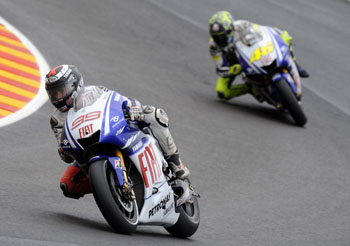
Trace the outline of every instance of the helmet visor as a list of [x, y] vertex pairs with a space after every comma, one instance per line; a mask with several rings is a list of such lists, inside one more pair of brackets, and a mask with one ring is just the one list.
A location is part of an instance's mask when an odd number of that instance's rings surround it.
[[227, 38], [226, 34], [221, 34], [219, 35], [212, 35], [214, 42], [220, 47], [224, 47], [228, 45], [228, 36]]
[[66, 86], [66, 84], [62, 84], [60, 85], [55, 87], [49, 88], [47, 88], [47, 92], [50, 100], [53, 105], [57, 108], [59, 108], [63, 107], [66, 103], [66, 101], [68, 98], [72, 93], [74, 89], [75, 88], [71, 85]]

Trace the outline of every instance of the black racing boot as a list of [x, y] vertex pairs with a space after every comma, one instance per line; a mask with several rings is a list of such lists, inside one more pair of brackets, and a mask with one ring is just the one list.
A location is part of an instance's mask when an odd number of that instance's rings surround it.
[[165, 158], [169, 165], [172, 170], [177, 178], [184, 180], [185, 179], [189, 176], [190, 172], [188, 168], [183, 164], [179, 157], [178, 151], [175, 151], [177, 152]]

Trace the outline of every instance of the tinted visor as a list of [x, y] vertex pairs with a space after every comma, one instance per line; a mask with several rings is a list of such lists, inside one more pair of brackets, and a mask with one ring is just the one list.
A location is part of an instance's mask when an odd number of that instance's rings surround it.
[[49, 88], [46, 89], [50, 100], [53, 105], [57, 108], [59, 108], [63, 107], [66, 103], [67, 98], [71, 95], [74, 89], [74, 87], [72, 86], [66, 86], [66, 84], [62, 84], [60, 85], [55, 87]]
[[212, 37], [215, 43], [220, 47], [224, 47], [228, 45], [228, 39], [226, 35], [227, 34], [223, 34], [219, 35], [212, 35]]

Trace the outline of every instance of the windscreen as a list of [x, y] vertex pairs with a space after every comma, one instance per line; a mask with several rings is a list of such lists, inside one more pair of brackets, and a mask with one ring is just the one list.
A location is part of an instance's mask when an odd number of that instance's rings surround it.
[[74, 107], [74, 111], [76, 111], [80, 110], [80, 109], [91, 105], [100, 98], [104, 91], [102, 87], [93, 86], [89, 86], [87, 87], [83, 87], [78, 96], [75, 100]]
[[242, 43], [248, 46], [252, 46], [256, 43], [262, 40], [262, 36], [260, 32], [252, 25], [249, 26], [249, 27], [244, 30], [241, 34], [241, 37]]

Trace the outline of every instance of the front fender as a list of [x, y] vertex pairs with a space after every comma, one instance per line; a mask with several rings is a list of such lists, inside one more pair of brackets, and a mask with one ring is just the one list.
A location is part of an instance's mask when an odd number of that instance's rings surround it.
[[117, 175], [119, 185], [122, 186], [123, 186], [124, 182], [123, 171], [122, 161], [120, 157], [111, 157], [103, 155], [101, 156], [95, 156], [91, 158], [88, 162], [89, 166], [92, 163], [97, 161], [98, 160], [105, 159], [114, 169]]
[[277, 73], [273, 75], [271, 79], [271, 83], [274, 84], [282, 79], [285, 79], [289, 85], [292, 89], [293, 92], [296, 96], [298, 93], [298, 91], [295, 82], [291, 76], [288, 72], [284, 72], [282, 73]]

